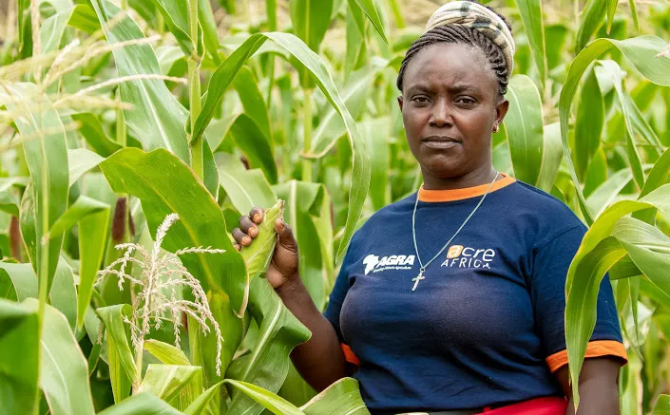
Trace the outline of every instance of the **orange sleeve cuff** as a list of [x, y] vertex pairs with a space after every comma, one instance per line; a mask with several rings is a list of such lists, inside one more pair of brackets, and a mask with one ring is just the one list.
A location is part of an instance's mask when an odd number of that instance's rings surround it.
[[345, 359], [347, 362], [357, 366], [360, 366], [360, 361], [359, 359], [354, 353], [349, 346], [343, 343], [341, 343], [341, 347], [343, 351]]
[[[601, 340], [603, 341], [593, 341], [588, 343], [586, 351], [585, 358], [590, 358], [608, 356], [612, 356], [620, 358], [622, 361], [622, 365], [627, 364], [627, 354], [624, 345], [617, 341]], [[568, 359], [567, 350], [563, 350], [553, 354], [546, 358], [547, 363], [551, 372], [555, 372], [562, 367], [568, 364]]]

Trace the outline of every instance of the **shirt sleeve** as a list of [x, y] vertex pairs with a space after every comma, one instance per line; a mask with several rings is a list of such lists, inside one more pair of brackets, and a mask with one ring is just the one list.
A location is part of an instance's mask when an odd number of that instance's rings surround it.
[[348, 275], [349, 260], [351, 247], [345, 256], [334, 286], [329, 298], [329, 302], [324, 314], [326, 318], [333, 326], [337, 334], [346, 361], [356, 366], [360, 366], [360, 360], [353, 352], [349, 346], [344, 341], [340, 327], [340, 315], [342, 306], [348, 291], [350, 287]]
[[324, 315], [332, 324], [341, 342], [344, 342], [340, 328], [340, 314], [343, 303], [349, 289], [348, 266], [348, 260], [350, 255], [351, 249], [349, 249], [346, 254], [335, 282], [334, 287], [329, 297], [329, 301], [326, 309]]
[[[533, 264], [530, 285], [531, 298], [533, 303], [535, 320], [545, 353], [546, 362], [553, 373], [568, 363], [565, 339], [565, 286], [567, 274], [570, 264], [580, 245], [586, 230], [584, 226], [580, 224], [558, 234], [548, 242], [534, 250]], [[586, 350], [586, 358], [593, 357], [612, 356], [620, 359], [624, 365], [628, 359], [622, 340], [617, 311], [611, 285], [607, 274], [601, 284], [597, 300], [597, 319], [595, 328]]]

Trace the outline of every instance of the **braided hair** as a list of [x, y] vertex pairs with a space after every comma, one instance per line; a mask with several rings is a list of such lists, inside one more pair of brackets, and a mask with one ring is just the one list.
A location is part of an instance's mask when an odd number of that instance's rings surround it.
[[[498, 82], [498, 92], [501, 97], [506, 93], [510, 75], [505, 64], [505, 58], [501, 49], [492, 41], [478, 30], [473, 28], [456, 25], [439, 26], [428, 31], [411, 44], [402, 62], [397, 79], [397, 87], [402, 93], [403, 89], [403, 80], [406, 69], [411, 59], [419, 53], [424, 48], [430, 45], [442, 42], [449, 43], [459, 43], [468, 45], [479, 48], [482, 51], [489, 62]], [[505, 23], [511, 31], [511, 26], [504, 17], [496, 13]], [[486, 5], [490, 10], [495, 11]]]

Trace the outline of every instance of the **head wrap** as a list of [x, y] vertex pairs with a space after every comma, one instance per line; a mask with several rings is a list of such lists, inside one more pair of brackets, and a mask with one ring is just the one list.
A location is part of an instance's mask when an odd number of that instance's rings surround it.
[[496, 44], [503, 52], [508, 73], [512, 73], [514, 58], [515, 46], [513, 38], [509, 29], [503, 20], [495, 13], [489, 9], [475, 2], [463, 1], [454, 1], [445, 4], [435, 11], [428, 21], [426, 28], [426, 32], [439, 26], [450, 25], [459, 25], [467, 27], [471, 27], [479, 31]]

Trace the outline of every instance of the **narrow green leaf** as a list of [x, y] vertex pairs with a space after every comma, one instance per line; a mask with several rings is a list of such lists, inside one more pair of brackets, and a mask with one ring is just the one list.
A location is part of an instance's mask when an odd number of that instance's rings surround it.
[[321, 43], [330, 25], [331, 14], [333, 7], [333, 0], [295, 0], [290, 3], [290, 16], [294, 34], [299, 38], [313, 51], [318, 52]]
[[611, 30], [618, 2], [618, 0], [606, 0], [607, 6], [607, 33], [609, 34]]
[[[342, 99], [354, 120], [358, 118], [365, 108], [366, 101], [369, 97], [370, 91], [375, 79], [382, 70], [387, 67], [387, 61], [379, 62], [373, 64], [371, 70], [364, 68], [351, 74], [342, 92]], [[339, 138], [348, 133], [347, 132], [346, 124], [335, 107], [330, 107], [320, 118], [319, 125], [313, 135], [313, 149], [309, 156], [314, 157], [321, 157], [327, 153], [335, 145]]]
[[[653, 146], [656, 146], [662, 148], [663, 146], [653, 127], [649, 123], [634, 99], [630, 94], [625, 94], [626, 103], [631, 121], [634, 127], [647, 142]], [[655, 87], [655, 85], [649, 84]]]
[[149, 364], [140, 387], [140, 392], [149, 392], [168, 402], [175, 398], [183, 388], [187, 386], [195, 376], [200, 376], [202, 369], [196, 366], [185, 366], [158, 364]]
[[349, 207], [345, 230], [338, 248], [337, 257], [338, 261], [342, 258], [352, 236], [361, 213], [370, 182], [370, 166], [365, 144], [356, 127], [355, 122], [338, 93], [336, 88], [323, 62], [319, 56], [309, 49], [293, 35], [282, 33], [273, 32], [264, 34], [258, 33], [251, 36], [232, 54], [222, 63], [212, 76], [207, 92], [207, 96], [193, 132], [193, 136], [197, 137], [203, 133], [205, 128], [212, 118], [217, 107], [230, 83], [240, 68], [249, 57], [254, 54], [267, 39], [271, 39], [278, 45], [296, 57], [301, 63], [307, 67], [325, 96], [336, 109], [344, 121], [351, 145], [354, 149], [353, 177], [355, 178], [349, 198]]
[[107, 208], [83, 217], [79, 221], [78, 230], [80, 262], [79, 263], [79, 281], [77, 303], [77, 321], [79, 330], [83, 327], [85, 314], [90, 302], [93, 292], [93, 287], [104, 256], [108, 233], [108, 227], [110, 212], [109, 205]]
[[371, 169], [371, 182], [376, 185], [371, 186], [369, 194], [372, 201], [374, 209], [378, 210], [390, 203], [391, 193], [390, 195], [389, 176], [390, 165], [389, 142], [390, 132], [389, 127], [392, 123], [388, 117], [382, 117], [364, 121], [361, 125], [361, 129], [364, 137], [366, 137], [368, 148], [376, 150], [370, 153]]
[[222, 381], [215, 384], [201, 394], [185, 409], [184, 414], [187, 415], [206, 415], [208, 406], [210, 402], [218, 393], [223, 381]]
[[640, 195], [644, 196], [654, 190], [670, 181], [670, 148], [668, 148], [655, 163], [648, 176]]
[[[228, 368], [244, 337], [249, 323], [249, 318], [241, 319], [236, 316], [231, 306], [229, 298], [224, 293], [214, 292], [210, 296], [209, 304], [213, 315], [221, 329], [222, 335], [225, 340], [222, 345], [221, 360], [221, 372], [228, 377]], [[189, 342], [192, 364], [202, 366], [206, 387], [211, 386], [221, 381], [223, 377], [216, 374], [215, 367], [216, 367], [217, 351], [215, 336], [203, 334], [193, 319], [189, 319]]]
[[[667, 295], [670, 295], [670, 283], [667, 279], [667, 273], [664, 272], [670, 264], [670, 255], [667, 253], [656, 252], [652, 249], [642, 247], [647, 241], [640, 242], [636, 244], [621, 240], [621, 243], [630, 257], [637, 266], [649, 279], [652, 283]], [[637, 221], [639, 227], [643, 229], [650, 235], [652, 231], [649, 229], [656, 229], [641, 221]], [[666, 237], [659, 240], [666, 243], [658, 248], [664, 247], [667, 250], [670, 246], [670, 240]]]
[[[144, 79], [120, 83], [121, 100], [133, 105], [133, 110], [124, 110], [124, 116], [127, 123], [147, 151], [159, 148], [166, 148], [188, 163], [190, 158], [185, 129], [187, 111], [183, 107], [167, 88], [163, 80], [151, 79]], [[93, 0], [92, 4], [104, 29], [107, 42], [111, 44], [145, 38], [137, 25], [115, 5], [106, 0]], [[120, 77], [149, 74], [161, 74], [157, 58], [151, 46], [145, 43], [131, 45], [113, 50], [117, 70]], [[110, 27], [109, 22], [114, 19], [114, 25]]]
[[381, 16], [381, 10], [378, 4], [373, 0], [348, 0], [350, 5], [354, 2], [360, 7], [373, 25], [375, 29], [379, 34], [384, 42], [388, 44], [388, 40], [384, 32], [384, 25]]
[[182, 415], [182, 413], [168, 404], [164, 401], [150, 393], [142, 393], [137, 395], [133, 396], [119, 404], [112, 406], [101, 412], [97, 415]]
[[220, 62], [219, 54], [220, 44], [218, 37], [218, 29], [214, 17], [212, 8], [210, 2], [207, 0], [199, 0], [198, 9], [198, 19], [202, 33], [205, 49], [209, 52], [215, 64], [219, 66]]
[[[670, 185], [665, 185], [637, 201], [628, 200], [615, 203], [602, 213], [587, 232], [578, 251], [569, 268], [566, 283], [566, 339], [571, 379], [578, 379], [581, 369], [588, 341], [595, 326], [595, 307], [600, 283], [606, 272], [629, 252], [639, 253], [626, 245], [657, 238], [660, 232], [644, 222], [634, 219], [621, 219], [626, 215], [643, 209], [656, 208], [670, 213]], [[648, 251], [648, 267], [642, 272], [653, 272], [654, 276], [646, 275], [668, 286], [670, 293], [670, 282], [665, 283], [664, 271], [670, 264], [670, 257], [666, 258], [664, 267], [659, 267], [659, 259], [646, 247]], [[576, 408], [580, 400], [577, 382], [573, 382], [573, 394]]]
[[634, 24], [636, 31], [640, 32], [640, 26], [636, 3], [635, 0], [628, 0], [629, 5], [631, 10], [631, 13], [633, 17]]
[[95, 115], [89, 113], [71, 114], [72, 119], [79, 124], [78, 131], [84, 138], [89, 146], [98, 154], [103, 157], [107, 157], [122, 148], [121, 146], [107, 137], [100, 121]]
[[207, 126], [207, 133], [206, 138], [214, 153], [219, 153], [225, 151], [225, 140], [229, 133], [230, 129], [237, 119], [242, 113], [233, 113], [219, 120], [216, 120]]
[[347, 15], [348, 20], [350, 17], [352, 25], [356, 28], [359, 35], [357, 38], [363, 43], [366, 33], [366, 25], [365, 16], [362, 9], [359, 5], [355, 0], [348, 0], [349, 13]]
[[610, 75], [620, 104], [626, 130], [626, 148], [633, 177], [641, 189], [644, 185], [645, 179], [642, 164], [635, 140], [635, 133], [631, 120], [630, 97], [625, 93], [622, 80], [623, 76], [622, 72], [617, 63], [613, 61], [600, 61], [598, 64], [605, 68]]
[[306, 415], [369, 415], [370, 413], [362, 399], [360, 392], [358, 381], [352, 378], [343, 378], [334, 383], [320, 393], [306, 404], [300, 408]]
[[[87, 361], [81, 351], [65, 317], [53, 307], [46, 305], [42, 330], [40, 360], [40, 387], [45, 393], [51, 414], [56, 415], [66, 415], [75, 414], [80, 415], [95, 414], [94, 410], [89, 382]], [[37, 307], [37, 300], [29, 299], [26, 304]]]
[[605, 4], [606, 0], [588, 0], [582, 13], [581, 21], [576, 38], [576, 46], [575, 48], [576, 52], [579, 52], [585, 47], [592, 37], [598, 30], [602, 24], [606, 11]]
[[191, 169], [175, 156], [162, 148], [148, 153], [132, 148], [126, 148], [116, 153], [103, 162], [100, 166], [114, 191], [118, 193], [129, 193], [140, 199], [152, 235], [168, 214], [177, 213], [181, 219], [171, 229], [164, 241], [162, 247], [173, 252], [181, 248], [203, 246], [226, 250], [225, 254], [209, 255], [182, 255], [181, 260], [194, 276], [199, 279], [205, 289], [221, 289], [230, 296], [236, 314], [243, 315], [248, 297], [248, 277], [242, 257], [234, 248], [227, 234], [222, 212], [210, 194], [198, 180]]
[[164, 364], [169, 365], [189, 366], [190, 362], [182, 350], [175, 347], [175, 346], [153, 339], [149, 339], [144, 342], [144, 348], [155, 357]]
[[72, 269], [62, 256], [58, 264], [57, 268], [49, 294], [50, 303], [66, 317], [70, 330], [74, 333], [77, 319], [77, 294], [74, 281], [74, 275]]
[[29, 182], [23, 195], [20, 208], [19, 218], [21, 234], [33, 269], [37, 274], [37, 232], [35, 228], [36, 219], [35, 214], [36, 205], [35, 204], [35, 195], [32, 182]]
[[0, 211], [3, 211], [15, 217], [19, 217], [19, 201], [17, 197], [13, 192], [7, 190], [5, 191], [0, 191]]
[[542, 105], [541, 98], [537, 89], [531, 79], [524, 75], [516, 75], [510, 81], [507, 97], [510, 103], [508, 112], [505, 118], [505, 127], [507, 132], [515, 178], [533, 185], [537, 184], [540, 174], [540, 168], [542, 164], [544, 144]]
[[60, 216], [56, 222], [54, 223], [46, 236], [48, 238], [55, 238], [60, 236], [72, 227], [83, 218], [89, 215], [101, 212], [105, 210], [109, 211], [110, 207], [108, 204], [85, 196], [80, 196], [68, 209], [64, 214]]
[[10, 280], [16, 297], [16, 301], [21, 302], [29, 297], [37, 298], [38, 292], [37, 278], [31, 264], [18, 264], [6, 262], [0, 262], [0, 276], [4, 276]]
[[[110, 375], [112, 382], [112, 386], [129, 386], [124, 381], [123, 376], [132, 383], [135, 380], [141, 375], [136, 370], [133, 354], [128, 340], [126, 324], [123, 317], [128, 318], [132, 315], [132, 307], [126, 304], [97, 308], [96, 313], [100, 318], [104, 325], [107, 331], [107, 350], [110, 368]], [[117, 403], [124, 399], [129, 390], [114, 390], [115, 402]]]
[[289, 366], [289, 370], [286, 379], [277, 394], [297, 406], [306, 404], [311, 399], [315, 397], [317, 393], [303, 378], [292, 363]]
[[272, 206], [278, 200], [263, 173], [260, 169], [246, 170], [232, 173], [223, 166], [219, 170], [219, 176], [221, 184], [237, 210], [243, 214], [247, 214], [252, 208], [257, 206], [264, 207]]
[[594, 68], [588, 72], [584, 83], [581, 89], [579, 104], [577, 108], [575, 127], [575, 146], [574, 150], [575, 166], [578, 177], [583, 181], [591, 159], [599, 147], [605, 119], [605, 106], [603, 97]]
[[69, 175], [69, 185], [72, 186], [84, 174], [93, 168], [99, 165], [104, 159], [103, 157], [89, 150], [81, 148], [68, 150], [68, 162], [70, 170]]
[[[14, 121], [20, 133], [26, 136], [35, 135], [41, 136], [41, 140], [31, 140], [24, 142], [23, 146], [32, 184], [29, 188], [32, 195], [23, 195], [30, 207], [25, 212], [22, 225], [32, 224], [22, 228], [24, 238], [31, 241], [34, 252], [30, 256], [36, 270], [45, 269], [46, 275], [40, 274], [40, 278], [47, 278], [47, 290], [49, 290], [57, 265], [63, 238], [52, 239], [48, 245], [48, 254], [42, 254], [43, 244], [37, 244], [66, 209], [69, 191], [68, 180], [68, 163], [65, 131], [59, 115], [45, 95], [40, 95], [38, 89], [34, 84], [17, 83], [0, 88], [0, 105], [5, 104], [10, 112], [21, 114]], [[47, 263], [42, 267], [45, 258]]]
[[243, 392], [244, 394], [260, 404], [271, 412], [276, 415], [306, 415], [301, 410], [294, 406], [289, 402], [269, 391], [251, 383], [244, 382], [227, 379], [223, 381], [223, 382], [231, 385]]
[[670, 395], [661, 394], [658, 398], [655, 404], [651, 415], [670, 415]]
[[78, 4], [73, 6], [69, 5], [43, 21], [40, 27], [40, 34], [42, 49], [42, 53], [46, 54], [57, 50], [62, 42], [64, 32], [67, 26], [71, 26], [90, 34], [99, 29], [100, 25], [93, 10], [89, 4]]
[[[587, 202], [595, 190], [608, 180], [608, 165], [606, 153], [601, 145], [595, 153], [591, 160], [586, 172], [585, 177], [583, 191], [584, 194], [587, 198]], [[632, 172], [629, 173], [632, 180]]]
[[595, 212], [596, 217], [600, 215], [611, 203], [615, 201], [617, 197], [633, 178], [631, 170], [629, 168], [625, 168], [612, 175], [603, 183], [590, 194], [587, 200], [587, 205], [592, 212]]
[[568, 143], [570, 107], [578, 85], [583, 74], [591, 63], [601, 55], [613, 47], [617, 48], [626, 58], [645, 78], [658, 85], [670, 86], [670, 57], [655, 58], [655, 56], [667, 47], [667, 43], [661, 39], [653, 36], [642, 36], [621, 41], [610, 39], [599, 39], [593, 42], [579, 54], [571, 64], [567, 78], [561, 93], [559, 105], [561, 132], [565, 160], [576, 188], [579, 202], [587, 222], [592, 223], [593, 219], [586, 206], [586, 202], [575, 171]]
[[349, 80], [350, 75], [355, 69], [359, 69], [360, 59], [366, 48], [366, 21], [362, 10], [354, 1], [348, 1], [349, 11], [346, 15], [346, 53], [344, 61], [344, 77], [345, 81]]
[[242, 152], [247, 156], [249, 163], [252, 168], [261, 168], [265, 174], [270, 183], [277, 183], [278, 177], [277, 167], [274, 158], [274, 150], [269, 138], [264, 134], [253, 120], [245, 114], [240, 114], [230, 128], [230, 132], [235, 142]]
[[189, 32], [189, 12], [188, 8], [189, 0], [151, 0], [162, 16], [167, 27], [174, 36], [184, 55], [188, 57], [193, 54], [193, 42], [190, 37]]
[[543, 155], [542, 163], [537, 183], [537, 187], [547, 192], [551, 192], [555, 180], [562, 161], [563, 155], [560, 134], [560, 124], [558, 122], [544, 126], [544, 135], [543, 139], [544, 143]]
[[[273, 393], [278, 391], [288, 372], [288, 356], [295, 346], [307, 340], [310, 336], [309, 332], [291, 313], [283, 304], [266, 279], [256, 277], [251, 284], [251, 294], [249, 308], [250, 313], [259, 324], [259, 335], [250, 354], [233, 362], [227, 374], [227, 378], [252, 383]], [[227, 413], [245, 415], [255, 415], [262, 413], [262, 406], [253, 404], [253, 399], [242, 394], [234, 394]]]
[[565, 63], [562, 55], [565, 45], [568, 33], [571, 33], [565, 25], [560, 23], [547, 25], [545, 29], [545, 44], [547, 56], [547, 65], [550, 70], [555, 68], [560, 65]]
[[240, 99], [244, 108], [245, 113], [254, 121], [258, 129], [262, 132], [270, 146], [272, 147], [272, 134], [270, 128], [270, 120], [266, 103], [257, 81], [252, 71], [243, 65], [235, 77], [233, 84], [238, 93]]
[[543, 18], [542, 2], [539, 0], [516, 0], [517, 6], [528, 37], [530, 48], [543, 86], [546, 81], [547, 73], [547, 64]]
[[[603, 277], [609, 268], [615, 263], [625, 256], [626, 252], [615, 238], [609, 236], [593, 249], [573, 260], [568, 274], [568, 278], [571, 285], [567, 293], [566, 316], [566, 338], [571, 375], [571, 379], [578, 379], [586, 350], [586, 346], [596, 323], [595, 308], [599, 288]], [[579, 404], [580, 399], [577, 387], [573, 386], [573, 397], [576, 408]], [[574, 278], [577, 274], [580, 278]], [[579, 383], [573, 381], [573, 385]]]
[[33, 307], [33, 303], [19, 303], [0, 299], [0, 351], [0, 370], [3, 374], [0, 378], [0, 397], [3, 411], [14, 414], [27, 413], [33, 413], [38, 391], [38, 377], [39, 373], [38, 362], [39, 345], [38, 332], [37, 305]]

